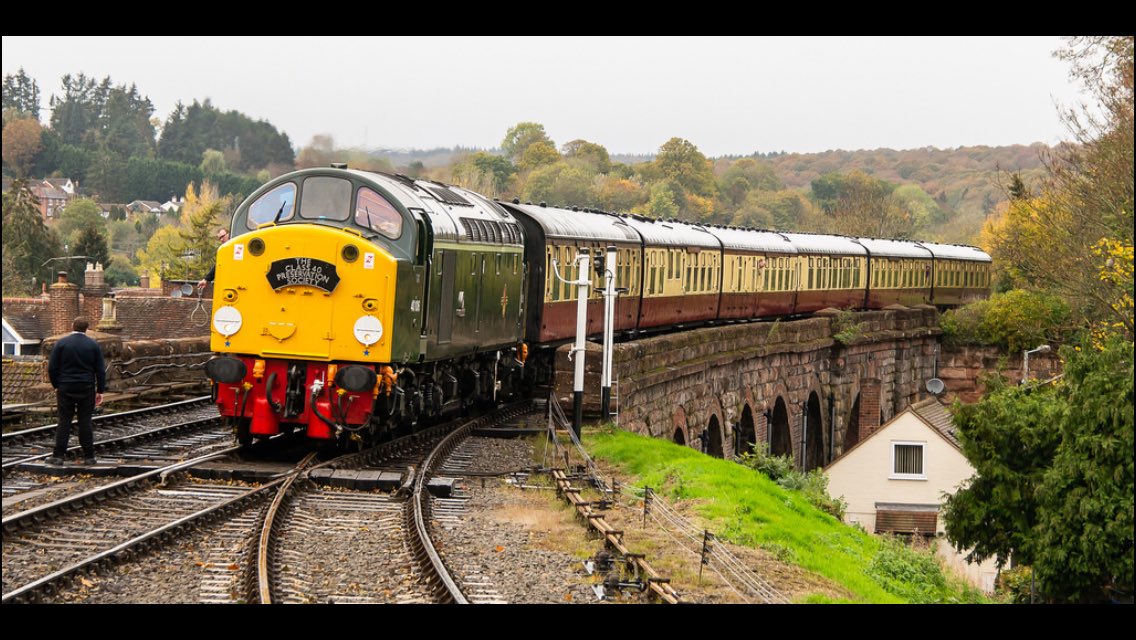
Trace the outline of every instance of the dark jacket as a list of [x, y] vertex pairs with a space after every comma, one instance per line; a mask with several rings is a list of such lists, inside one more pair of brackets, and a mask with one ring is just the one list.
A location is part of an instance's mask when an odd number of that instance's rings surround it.
[[58, 388], [62, 385], [82, 385], [97, 384], [97, 393], [103, 393], [106, 389], [106, 368], [101, 348], [96, 341], [82, 333], [75, 332], [58, 341], [51, 352], [48, 369], [49, 377], [53, 387]]

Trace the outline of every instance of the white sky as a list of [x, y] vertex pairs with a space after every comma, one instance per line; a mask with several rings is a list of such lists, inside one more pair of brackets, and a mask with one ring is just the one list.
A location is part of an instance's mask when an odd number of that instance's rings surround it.
[[49, 95], [60, 92], [59, 78], [70, 71], [135, 85], [152, 100], [163, 122], [178, 101], [211, 98], [215, 106], [266, 119], [287, 133], [296, 147], [307, 144], [314, 134], [331, 133], [340, 146], [419, 148], [442, 146], [497, 147], [509, 127], [521, 121], [540, 121], [558, 145], [579, 137], [603, 144], [613, 153], [651, 153], [672, 136], [687, 137], [709, 156], [775, 151], [810, 151], [1052, 143], [1066, 138], [1055, 104], [1070, 106], [1081, 99], [1078, 87], [1068, 79], [1068, 65], [1050, 55], [1063, 44], [1057, 37], [948, 38], [944, 37], [867, 38], [647, 37], [241, 37], [151, 36], [140, 38], [3, 36], [2, 65], [4, 75], [23, 67], [40, 84], [46, 120]]

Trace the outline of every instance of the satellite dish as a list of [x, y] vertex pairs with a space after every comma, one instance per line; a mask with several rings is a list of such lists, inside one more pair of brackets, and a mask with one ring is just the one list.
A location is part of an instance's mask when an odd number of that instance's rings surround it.
[[180, 289], [182, 296], [191, 296], [193, 293], [193, 285], [186, 283], [181, 285]]
[[928, 392], [935, 396], [941, 395], [945, 390], [945, 384], [941, 379], [933, 378], [926, 382], [926, 388]]
[[183, 297], [183, 293], [181, 289], [180, 288], [176, 288], [172, 290], [170, 294], [172, 298], [179, 298]]

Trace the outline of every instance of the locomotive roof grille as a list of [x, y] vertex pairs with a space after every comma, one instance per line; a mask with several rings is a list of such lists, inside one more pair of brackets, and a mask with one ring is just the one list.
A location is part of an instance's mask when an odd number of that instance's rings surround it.
[[437, 184], [423, 185], [423, 187], [442, 203], [460, 206], [474, 206], [467, 199], [443, 185]]

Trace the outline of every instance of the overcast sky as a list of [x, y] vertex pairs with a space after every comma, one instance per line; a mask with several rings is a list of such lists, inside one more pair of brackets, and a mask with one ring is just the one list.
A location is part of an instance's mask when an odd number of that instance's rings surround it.
[[540, 121], [558, 145], [579, 137], [605, 145], [612, 153], [651, 153], [672, 136], [686, 137], [709, 155], [778, 151], [814, 152], [827, 150], [1053, 143], [1066, 138], [1054, 104], [1072, 105], [1081, 99], [1078, 87], [1068, 79], [1068, 66], [1051, 55], [1062, 43], [1057, 37], [945, 38], [569, 37], [193, 37], [3, 37], [2, 66], [6, 75], [22, 67], [40, 84], [46, 120], [49, 95], [60, 91], [59, 77], [68, 72], [111, 77], [117, 83], [134, 83], [152, 100], [163, 122], [176, 103], [210, 98], [215, 106], [267, 120], [287, 133], [296, 147], [307, 144], [314, 134], [331, 133], [340, 146], [419, 148], [442, 146], [497, 147], [508, 128], [519, 121]]

